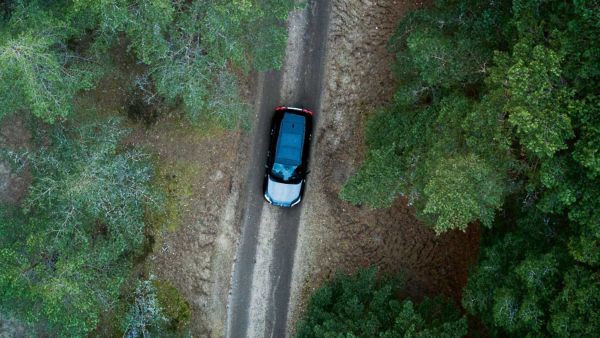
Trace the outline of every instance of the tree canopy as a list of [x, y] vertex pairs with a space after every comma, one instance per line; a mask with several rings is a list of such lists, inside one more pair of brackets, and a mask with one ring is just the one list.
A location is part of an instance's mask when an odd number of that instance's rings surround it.
[[213, 118], [227, 126], [236, 126], [245, 116], [247, 108], [239, 97], [238, 83], [234, 73], [278, 68], [282, 65], [287, 36], [286, 28], [281, 23], [295, 6], [293, 0], [231, 1], [109, 0], [80, 0], [49, 2], [37, 0], [18, 0], [6, 6], [4, 18], [0, 23], [0, 117], [16, 111], [29, 111], [48, 122], [63, 119], [72, 113], [72, 103], [74, 96], [79, 90], [92, 88], [107, 61], [106, 54], [123, 40], [138, 62], [147, 66], [147, 72], [157, 93], [170, 105], [183, 104], [186, 115], [192, 123], [198, 123], [204, 115]]
[[[144, 281], [135, 286], [137, 276], [130, 276], [136, 260], [148, 253], [150, 228], [147, 222], [153, 213], [161, 214], [163, 196], [153, 184], [154, 169], [149, 154], [122, 144], [128, 133], [120, 119], [78, 115], [77, 100], [82, 98], [103, 79], [113, 76], [129, 79], [128, 68], [136, 68], [137, 77], [122, 85], [128, 97], [141, 92], [158, 99], [151, 104], [167, 105], [170, 112], [183, 112], [189, 123], [199, 126], [209, 118], [226, 127], [244, 126], [248, 108], [240, 91], [239, 80], [253, 71], [276, 69], [282, 65], [288, 30], [282, 24], [296, 4], [293, 0], [219, 0], [212, 1], [132, 0], [17, 0], [0, 2], [0, 120], [12, 114], [29, 126], [34, 140], [28, 152], [23, 154], [0, 148], [1, 161], [18, 160], [17, 166], [31, 172], [32, 182], [23, 201], [17, 205], [0, 205], [0, 312], [9, 314], [34, 327], [36, 333], [53, 336], [88, 336], [109, 318], [117, 318], [113, 334], [122, 333], [131, 337], [157, 332], [166, 335], [185, 335], [190, 325], [191, 307], [174, 287], [159, 281]], [[116, 115], [116, 110], [105, 114]]]
[[60, 124], [52, 127], [48, 135], [38, 135], [40, 142], [50, 142], [48, 146], [28, 155], [27, 161], [32, 171], [33, 181], [22, 208], [16, 210], [4, 209], [0, 226], [0, 246], [2, 269], [0, 276], [0, 309], [38, 325], [47, 326], [50, 331], [72, 336], [82, 336], [95, 328], [100, 314], [113, 306], [121, 285], [128, 275], [133, 256], [139, 255], [145, 240], [144, 212], [149, 208], [158, 208], [160, 196], [149, 186], [153, 174], [148, 156], [136, 150], [117, 151], [118, 143], [126, 133], [115, 119], [106, 123], [96, 123], [75, 128], [66, 128]]
[[415, 207], [418, 216], [438, 233], [454, 229], [464, 229], [475, 221], [492, 230], [485, 231], [480, 261], [471, 274], [462, 303], [470, 313], [481, 317], [492, 334], [526, 336], [591, 336], [598, 331], [600, 304], [596, 296], [600, 283], [600, 214], [599, 117], [600, 45], [600, 14], [598, 1], [506, 1], [446, 0], [408, 14], [402, 21], [390, 42], [390, 50], [396, 54], [395, 70], [398, 86], [392, 103], [371, 117], [367, 123], [366, 140], [369, 150], [362, 167], [346, 184], [340, 194], [343, 199], [373, 207], [387, 207], [399, 195], [404, 195]]
[[297, 337], [433, 337], [461, 337], [467, 334], [467, 323], [465, 318], [461, 317], [456, 307], [442, 298], [426, 299], [415, 305], [410, 299], [400, 299], [397, 295], [404, 285], [399, 279], [378, 279], [376, 268], [360, 270], [355, 276], [339, 274], [332, 281], [325, 284], [313, 294], [309, 302], [307, 311], [297, 328]]

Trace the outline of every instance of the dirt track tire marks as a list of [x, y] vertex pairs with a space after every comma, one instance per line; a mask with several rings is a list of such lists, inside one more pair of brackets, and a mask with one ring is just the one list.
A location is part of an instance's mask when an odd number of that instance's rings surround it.
[[266, 157], [265, 151], [267, 148], [269, 124], [269, 114], [265, 113], [278, 104], [278, 96], [268, 94], [273, 93], [278, 93], [281, 77], [281, 72], [269, 72], [261, 75], [260, 81], [263, 93], [257, 103], [258, 109], [254, 131], [253, 140], [248, 149], [252, 154], [249, 160], [249, 164], [243, 202], [241, 233], [234, 264], [228, 308], [226, 327], [226, 337], [243, 337], [247, 336], [253, 277], [258, 241], [260, 220], [262, 215], [263, 200], [262, 195], [262, 182]]
[[[234, 264], [228, 308], [226, 336], [234, 338], [243, 337], [285, 337], [291, 329], [287, 326], [291, 281], [302, 203], [297, 207], [289, 209], [281, 209], [264, 204], [262, 196], [262, 184], [271, 116], [276, 105], [291, 105], [309, 108], [315, 112], [315, 126], [318, 122], [322, 87], [323, 68], [326, 44], [330, 5], [328, 0], [310, 0], [303, 12], [298, 14], [296, 26], [290, 25], [290, 41], [286, 53], [286, 66], [284, 71], [269, 72], [260, 75], [259, 83], [261, 91], [256, 103], [258, 109], [256, 113], [252, 141], [248, 150], [250, 157], [244, 196], [241, 200], [243, 204], [241, 235]], [[310, 169], [317, 170], [316, 166], [313, 162]]]

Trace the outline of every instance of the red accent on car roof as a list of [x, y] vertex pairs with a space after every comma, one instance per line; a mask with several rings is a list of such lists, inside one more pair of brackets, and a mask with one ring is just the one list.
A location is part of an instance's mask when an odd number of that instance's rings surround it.
[[280, 106], [276, 106], [275, 109], [277, 111], [286, 110], [301, 111], [312, 116], [313, 114], [313, 112], [307, 109], [296, 108], [294, 107]]

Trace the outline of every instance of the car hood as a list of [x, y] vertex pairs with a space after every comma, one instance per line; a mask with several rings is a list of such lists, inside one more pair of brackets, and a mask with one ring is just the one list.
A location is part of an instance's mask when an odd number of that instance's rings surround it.
[[265, 193], [273, 204], [278, 205], [285, 206], [289, 206], [293, 203], [299, 199], [302, 186], [302, 182], [296, 184], [292, 184], [280, 183], [273, 180], [268, 176], [267, 190]]

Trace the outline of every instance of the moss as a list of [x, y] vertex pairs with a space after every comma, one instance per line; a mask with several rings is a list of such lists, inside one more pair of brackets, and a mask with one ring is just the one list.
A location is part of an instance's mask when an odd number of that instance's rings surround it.
[[182, 141], [186, 140], [190, 142], [199, 142], [222, 135], [227, 130], [212, 118], [204, 116], [199, 117], [198, 123], [193, 125], [183, 116], [183, 112], [179, 110], [173, 110], [172, 115], [160, 121], [162, 131], [167, 138], [174, 138]]
[[157, 171], [153, 184], [158, 189], [163, 193], [164, 199], [164, 209], [149, 212], [146, 220], [156, 234], [160, 233], [165, 230], [171, 232], [177, 230], [182, 223], [182, 216], [193, 193], [192, 188], [192, 182], [199, 176], [201, 169], [198, 163], [175, 162], [173, 163], [159, 163], [156, 165]]
[[191, 306], [175, 286], [173, 286], [170, 282], [162, 280], [155, 280], [154, 285], [157, 291], [157, 299], [163, 311], [163, 315], [167, 318], [167, 331], [179, 334], [180, 335], [185, 335], [189, 330], [191, 318]]

